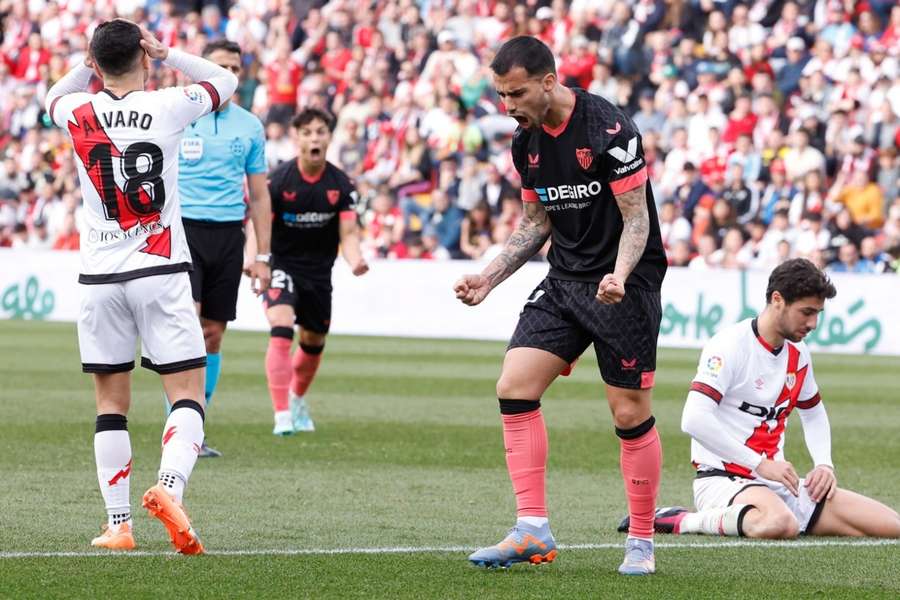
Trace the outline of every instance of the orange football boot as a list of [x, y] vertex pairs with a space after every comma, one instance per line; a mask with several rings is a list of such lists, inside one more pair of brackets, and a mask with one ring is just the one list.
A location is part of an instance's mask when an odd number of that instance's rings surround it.
[[103, 533], [91, 541], [91, 546], [104, 548], [112, 550], [132, 550], [136, 547], [130, 522], [125, 522], [116, 526], [102, 525]]
[[144, 494], [142, 504], [148, 511], [150, 515], [160, 520], [168, 531], [171, 541], [177, 552], [188, 555], [203, 554], [204, 548], [199, 537], [192, 527], [183, 506], [175, 501], [161, 485], [157, 484], [152, 487]]

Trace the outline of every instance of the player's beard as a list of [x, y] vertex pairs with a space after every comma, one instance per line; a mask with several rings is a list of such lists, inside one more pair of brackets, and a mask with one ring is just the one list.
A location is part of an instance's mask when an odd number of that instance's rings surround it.
[[524, 115], [519, 114], [512, 117], [516, 120], [519, 126], [524, 129], [529, 129], [531, 126], [531, 119]]
[[787, 318], [783, 317], [779, 318], [778, 327], [778, 332], [781, 337], [790, 341], [793, 343], [800, 343], [812, 330], [804, 332], [805, 327], [801, 326], [796, 328], [791, 328], [787, 322]]

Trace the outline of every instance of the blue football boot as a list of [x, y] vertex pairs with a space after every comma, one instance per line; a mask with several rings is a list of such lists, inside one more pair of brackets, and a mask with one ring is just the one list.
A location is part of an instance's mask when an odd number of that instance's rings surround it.
[[523, 523], [519, 523], [509, 531], [505, 539], [495, 545], [477, 550], [468, 557], [469, 561], [476, 566], [486, 568], [507, 568], [513, 564], [523, 562], [534, 564], [550, 563], [556, 558], [557, 548], [548, 523], [540, 527], [536, 527]]
[[619, 567], [618, 572], [623, 575], [647, 575], [655, 573], [655, 562], [653, 542], [648, 540], [633, 538], [627, 538], [625, 546], [625, 557], [623, 562]]

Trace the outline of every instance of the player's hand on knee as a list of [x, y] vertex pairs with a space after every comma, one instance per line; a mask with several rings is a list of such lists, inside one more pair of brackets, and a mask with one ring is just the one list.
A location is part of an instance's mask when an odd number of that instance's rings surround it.
[[624, 283], [614, 274], [611, 273], [604, 276], [599, 285], [596, 297], [597, 301], [603, 304], [612, 304], [621, 302], [625, 295]]
[[831, 499], [834, 495], [836, 488], [836, 477], [832, 468], [826, 465], [818, 465], [812, 470], [807, 475], [804, 482], [810, 497], [813, 501], [818, 502], [824, 498]]
[[775, 461], [764, 458], [756, 470], [759, 475], [766, 479], [781, 483], [795, 496], [799, 496], [799, 478], [792, 464], [786, 461]]
[[367, 263], [364, 258], [360, 258], [352, 267], [352, 272], [354, 276], [360, 276], [368, 272], [369, 268]]
[[486, 278], [480, 275], [465, 275], [454, 284], [454, 290], [457, 298], [467, 305], [472, 306], [479, 304], [489, 293], [490, 287]]

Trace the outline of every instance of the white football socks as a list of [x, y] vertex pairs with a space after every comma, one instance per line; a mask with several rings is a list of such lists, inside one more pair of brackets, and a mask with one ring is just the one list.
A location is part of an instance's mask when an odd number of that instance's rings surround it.
[[94, 450], [98, 481], [108, 516], [108, 523], [111, 527], [130, 520], [130, 478], [132, 463], [132, 454], [126, 416], [115, 414], [105, 414], [97, 416]]
[[203, 421], [203, 409], [198, 403], [191, 400], [180, 400], [174, 404], [165, 425], [162, 440], [162, 453], [159, 472], [159, 482], [178, 504], [182, 501], [185, 485], [190, 477], [204, 438]]
[[527, 516], [517, 517], [517, 523], [525, 523], [531, 526], [539, 528], [543, 526], [548, 523], [548, 517]]
[[733, 536], [742, 536], [740, 525], [741, 518], [746, 511], [750, 509], [753, 505], [735, 504], [730, 506], [710, 509], [698, 512], [688, 513], [684, 516], [679, 525], [679, 534], [699, 534]]

